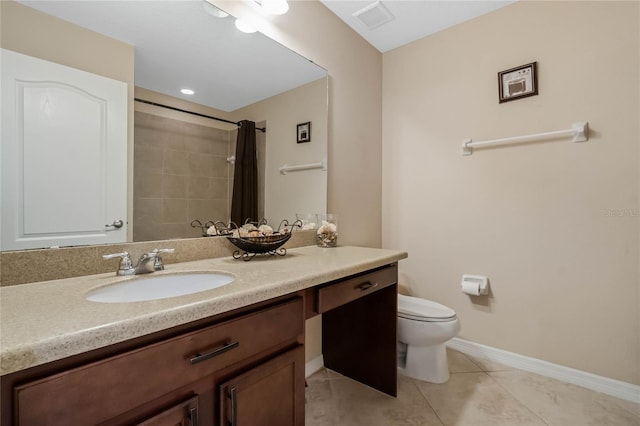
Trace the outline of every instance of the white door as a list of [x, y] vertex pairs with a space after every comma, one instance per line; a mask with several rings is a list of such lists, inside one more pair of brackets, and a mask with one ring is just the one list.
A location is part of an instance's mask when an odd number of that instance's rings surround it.
[[[1, 250], [8, 250], [121, 242], [126, 241], [127, 113], [127, 87], [126, 83], [7, 50], [1, 49], [0, 60], [2, 74], [1, 107], [2, 126], [1, 135]], [[122, 222], [122, 227], [108, 226], [118, 221]]]

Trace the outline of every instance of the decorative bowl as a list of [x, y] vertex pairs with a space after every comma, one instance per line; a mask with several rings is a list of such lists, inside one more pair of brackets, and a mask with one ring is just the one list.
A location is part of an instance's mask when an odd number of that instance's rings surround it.
[[245, 252], [258, 254], [271, 252], [277, 249], [289, 240], [292, 234], [289, 232], [282, 234], [275, 234], [267, 236], [249, 237], [227, 237], [228, 240], [237, 247]]

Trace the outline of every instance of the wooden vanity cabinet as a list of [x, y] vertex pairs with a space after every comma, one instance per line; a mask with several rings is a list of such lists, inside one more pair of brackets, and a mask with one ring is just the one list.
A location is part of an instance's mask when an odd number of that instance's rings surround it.
[[314, 307], [314, 313], [322, 314], [322, 349], [325, 367], [351, 378], [392, 396], [397, 396], [397, 356], [396, 352], [397, 296], [397, 264], [392, 264], [383, 267], [322, 285], [307, 293], [307, 298], [315, 298], [314, 302], [306, 300], [307, 312], [309, 318], [309, 307]]
[[274, 299], [170, 329], [1, 377], [2, 405], [0, 424], [17, 426], [69, 425], [130, 426], [304, 426], [304, 319], [322, 314], [324, 363], [326, 367], [394, 396], [397, 391], [396, 348], [397, 298], [397, 264], [394, 263]]
[[182, 402], [165, 410], [150, 418], [137, 424], [136, 426], [196, 426], [199, 424], [198, 413], [198, 396], [194, 396]]
[[[295, 298], [206, 327], [135, 349], [14, 386], [14, 424], [21, 426], [65, 425], [143, 425], [147, 426], [174, 425], [203, 426], [226, 425], [304, 425], [304, 318], [302, 297]], [[226, 406], [217, 403], [229, 389], [234, 388], [234, 418], [229, 415]], [[287, 412], [285, 422], [271, 423], [269, 419], [282, 409]], [[244, 420], [240, 423], [222, 422], [223, 415], [230, 419], [256, 418], [262, 421]], [[277, 406], [273, 398], [273, 391], [277, 392]]]
[[304, 389], [304, 352], [303, 347], [298, 347], [225, 382], [220, 387], [220, 424], [232, 426], [245, 425], [263, 425], [267, 426], [280, 425], [304, 425], [304, 395], [299, 395], [296, 389]]

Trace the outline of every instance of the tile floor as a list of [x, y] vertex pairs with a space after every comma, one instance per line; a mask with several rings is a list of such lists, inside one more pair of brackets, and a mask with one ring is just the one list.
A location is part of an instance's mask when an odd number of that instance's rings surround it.
[[309, 386], [306, 391], [306, 426], [404, 426], [408, 425], [431, 426], [634, 426], [640, 426], [640, 405], [612, 397], [567, 383], [470, 357], [456, 351], [448, 350], [450, 380], [444, 384], [432, 384], [398, 375], [398, 398], [390, 397], [329, 370], [323, 369], [308, 378]]

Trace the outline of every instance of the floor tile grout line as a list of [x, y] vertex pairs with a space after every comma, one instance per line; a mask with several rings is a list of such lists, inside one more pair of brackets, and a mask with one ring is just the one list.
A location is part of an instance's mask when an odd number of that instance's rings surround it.
[[412, 377], [406, 377], [409, 379], [420, 395], [423, 398], [427, 405], [433, 412], [442, 426], [447, 426], [443, 420], [440, 416], [438, 412], [432, 405], [429, 401], [427, 397], [422, 391], [421, 387], [416, 383], [416, 379], [410, 378]]
[[[534, 416], [542, 421], [545, 425], [550, 426], [554, 426], [539, 413], [522, 400], [519, 398], [498, 380], [494, 377], [488, 373], [487, 374], [491, 379], [496, 384], [500, 387], [506, 392], [510, 395], [523, 406], [529, 410]], [[519, 370], [513, 370], [516, 371], [521, 371]]]

